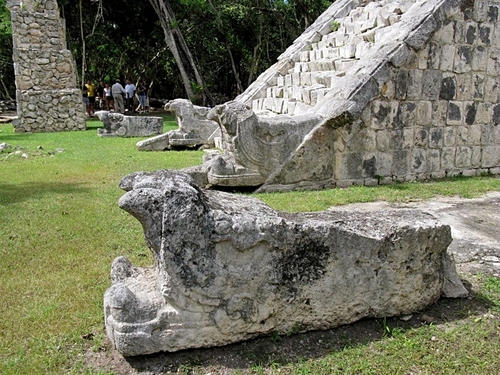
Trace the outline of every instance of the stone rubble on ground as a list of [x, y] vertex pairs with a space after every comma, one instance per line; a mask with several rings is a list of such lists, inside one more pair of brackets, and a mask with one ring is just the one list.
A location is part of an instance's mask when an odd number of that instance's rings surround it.
[[162, 133], [163, 129], [163, 120], [161, 117], [147, 116], [130, 116], [118, 113], [103, 111], [97, 111], [95, 114], [103, 123], [104, 128], [98, 128], [98, 135], [102, 137], [145, 137]]
[[26, 148], [22, 146], [13, 146], [9, 144], [4, 142], [5, 143], [0, 143], [0, 154], [5, 156], [4, 160], [8, 159], [14, 156], [20, 157], [26, 159], [31, 157], [44, 156], [53, 156], [59, 153], [65, 152], [65, 149], [61, 148], [57, 148], [54, 150], [50, 150], [45, 153], [43, 146], [38, 146], [36, 151], [30, 152], [26, 151]]

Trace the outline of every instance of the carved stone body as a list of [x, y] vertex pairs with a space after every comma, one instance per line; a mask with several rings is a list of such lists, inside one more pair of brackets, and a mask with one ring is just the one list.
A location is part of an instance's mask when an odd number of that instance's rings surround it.
[[242, 103], [233, 101], [214, 107], [207, 116], [218, 123], [221, 130], [221, 151], [218, 156], [213, 154], [206, 158], [204, 168], [209, 170], [205, 181], [197, 181], [202, 187], [206, 184], [225, 186], [260, 186], [265, 182], [269, 175], [287, 160], [301, 143], [306, 135], [319, 123], [322, 117], [314, 114], [276, 117], [258, 117], [252, 110]]
[[215, 138], [220, 137], [220, 131], [217, 123], [208, 119], [207, 115], [210, 109], [206, 107], [195, 106], [188, 99], [176, 99], [168, 102], [165, 106], [164, 109], [175, 114], [178, 126], [178, 130], [172, 130], [168, 132], [137, 143], [137, 146], [140, 151], [159, 151], [181, 147], [192, 147], [196, 146], [213, 147], [215, 144]]
[[147, 243], [153, 254], [154, 266], [150, 268], [137, 268], [121, 256], [114, 261], [111, 273], [113, 284], [105, 294], [104, 303], [107, 334], [117, 349], [126, 356], [222, 345], [276, 332], [281, 333], [331, 328], [367, 317], [380, 317], [407, 314], [424, 308], [438, 299], [444, 290], [445, 296], [456, 297], [467, 294], [457, 277], [446, 250], [451, 241], [450, 228], [440, 224], [430, 215], [410, 210], [388, 211], [369, 214], [328, 211], [315, 213], [287, 214], [277, 212], [257, 199], [215, 191], [200, 190], [188, 175], [166, 171], [152, 173], [139, 172], [125, 177], [120, 186], [128, 191], [118, 203], [142, 223]]
[[141, 137], [150, 136], [156, 134], [160, 134], [163, 130], [163, 120], [161, 117], [137, 116], [127, 116], [122, 114], [105, 111], [99, 111], [95, 113], [103, 123], [105, 129], [98, 129], [98, 135], [105, 137], [115, 136], [126, 137]]
[[214, 147], [214, 137], [220, 137], [220, 131], [217, 123], [208, 119], [207, 116], [210, 109], [206, 107], [195, 106], [188, 99], [176, 99], [169, 102], [164, 106], [165, 110], [174, 112], [179, 129], [169, 132], [169, 140], [170, 146], [189, 146], [202, 145]]

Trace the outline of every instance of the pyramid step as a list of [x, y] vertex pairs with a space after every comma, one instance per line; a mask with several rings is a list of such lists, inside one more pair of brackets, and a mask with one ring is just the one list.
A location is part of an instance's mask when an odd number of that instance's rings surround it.
[[333, 70], [329, 71], [305, 72], [289, 74], [283, 77], [278, 77], [278, 85], [276, 86], [269, 87], [266, 92], [266, 97], [285, 98], [289, 98], [293, 97], [292, 92], [292, 87], [306, 87], [316, 85], [318, 84], [328, 88], [333, 86], [337, 80], [345, 75], [345, 71], [336, 71]]
[[262, 114], [285, 114], [294, 115], [303, 113], [313, 108], [313, 106], [305, 103], [304, 102], [291, 99], [289, 100], [285, 99], [265, 98], [260, 98], [262, 99], [257, 99], [252, 102], [252, 107], [253, 111]]
[[304, 113], [310, 110], [312, 107], [302, 102], [290, 101], [287, 104], [287, 111], [286, 113], [290, 115], [299, 115]]
[[255, 110], [277, 113], [297, 113], [315, 105], [320, 100], [330, 91], [339, 89], [340, 85], [339, 81], [360, 59], [366, 56], [377, 40], [383, 36], [382, 29], [397, 22], [411, 2], [410, 0], [402, 0], [397, 3], [374, 2], [362, 7], [352, 9], [347, 16], [335, 20], [336, 24], [331, 24], [331, 33], [326, 26], [323, 31], [309, 36], [306, 44], [295, 55], [288, 66], [276, 76], [276, 80], [260, 93], [261, 98], [253, 101], [252, 105]]
[[319, 84], [324, 86], [328, 88], [330, 88], [334, 87], [336, 82], [342, 77], [345, 75], [345, 72], [320, 72], [316, 74], [314, 74], [311, 78], [312, 84]]

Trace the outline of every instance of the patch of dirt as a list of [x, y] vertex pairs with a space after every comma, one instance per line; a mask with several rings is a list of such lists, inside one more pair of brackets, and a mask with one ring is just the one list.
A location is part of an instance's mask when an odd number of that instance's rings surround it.
[[117, 374], [130, 375], [142, 374], [147, 375], [180, 373], [193, 373], [219, 375], [236, 373], [249, 375], [256, 366], [270, 367], [274, 364], [282, 366], [304, 360], [320, 358], [349, 346], [367, 344], [381, 340], [385, 333], [384, 327], [398, 328], [402, 330], [408, 330], [430, 324], [439, 325], [451, 322], [457, 322], [470, 316], [487, 315], [490, 304], [488, 300], [476, 294], [477, 285], [471, 284], [475, 280], [472, 275], [479, 273], [500, 277], [500, 214], [500, 192], [495, 192], [478, 199], [436, 198], [428, 201], [399, 204], [381, 202], [343, 206], [335, 209], [348, 210], [382, 210], [387, 207], [396, 208], [414, 208], [430, 213], [452, 228], [453, 241], [449, 249], [454, 255], [458, 271], [470, 295], [465, 299], [441, 299], [424, 311], [419, 312], [406, 317], [390, 318], [384, 321], [380, 319], [364, 319], [353, 324], [325, 331], [316, 331], [285, 336], [264, 337], [222, 347], [181, 351], [177, 352], [125, 358], [111, 347], [110, 343], [106, 338], [100, 351], [87, 350], [84, 356], [84, 365], [98, 371], [111, 371]]

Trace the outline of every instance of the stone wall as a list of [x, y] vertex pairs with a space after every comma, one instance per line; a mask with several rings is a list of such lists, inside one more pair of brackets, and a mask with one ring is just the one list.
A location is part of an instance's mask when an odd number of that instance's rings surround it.
[[[227, 103], [213, 112], [213, 117], [238, 147], [234, 150], [223, 142], [220, 156], [208, 158], [202, 167], [193, 171], [202, 185], [241, 186], [259, 187], [259, 191], [317, 189], [355, 185], [374, 185], [459, 175], [472, 176], [487, 173], [500, 174], [500, 49], [499, 0], [478, 1], [460, 0], [338, 0], [313, 23], [247, 90], [235, 99], [236, 104]], [[288, 135], [310, 123], [304, 119], [314, 119], [317, 123], [301, 140], [300, 144], [286, 142], [280, 157], [260, 156], [264, 147], [250, 149], [248, 134], [276, 150], [275, 144], [287, 137], [279, 127], [286, 127]], [[251, 107], [256, 116], [252, 123], [247, 124], [237, 104]]]
[[371, 179], [382, 178], [381, 184], [396, 180], [411, 181], [417, 179], [439, 178], [462, 174], [470, 177], [486, 172], [500, 174], [500, 68], [498, 58], [500, 54], [500, 27], [498, 23], [499, 1], [475, 1], [475, 7], [456, 14], [452, 19], [447, 19], [425, 47], [411, 58], [410, 62], [399, 68], [393, 67], [378, 97], [366, 107], [360, 119], [351, 126], [337, 130], [335, 145], [336, 153], [336, 178], [342, 185], [375, 183]]
[[16, 83], [16, 92], [18, 119], [14, 124], [16, 132], [38, 132], [80, 130], [85, 130], [85, 112], [83, 104], [81, 91], [77, 86], [77, 77], [75, 63], [70, 51], [66, 47], [66, 39], [64, 23], [59, 16], [59, 12], [56, 0], [29, 1], [8, 0], [7, 5], [11, 12], [13, 35], [13, 55]]

